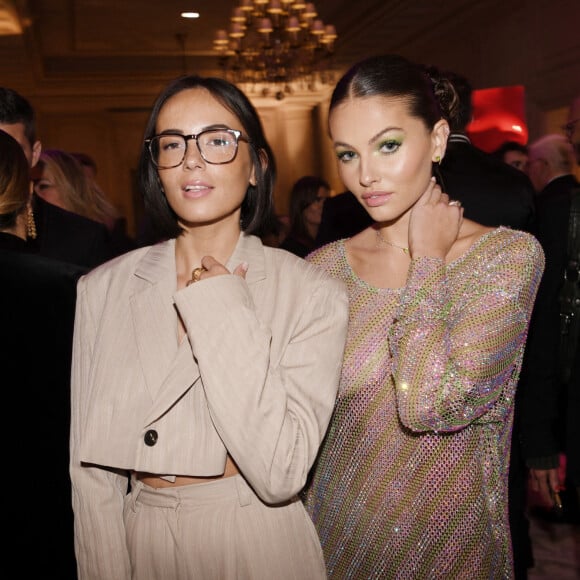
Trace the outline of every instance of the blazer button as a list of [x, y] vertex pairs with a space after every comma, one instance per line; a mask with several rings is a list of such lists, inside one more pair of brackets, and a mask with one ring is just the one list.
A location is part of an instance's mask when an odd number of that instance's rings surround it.
[[144, 441], [147, 446], [154, 446], [157, 442], [158, 438], [158, 434], [156, 430], [151, 429], [146, 432], [144, 436]]

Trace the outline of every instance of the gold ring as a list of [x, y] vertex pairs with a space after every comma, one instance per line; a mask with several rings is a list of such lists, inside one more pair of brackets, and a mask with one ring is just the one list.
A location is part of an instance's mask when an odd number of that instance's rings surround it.
[[198, 267], [193, 270], [192, 272], [191, 279], [187, 282], [187, 286], [200, 280], [201, 278], [201, 274], [207, 269], [202, 266], [203, 267]]

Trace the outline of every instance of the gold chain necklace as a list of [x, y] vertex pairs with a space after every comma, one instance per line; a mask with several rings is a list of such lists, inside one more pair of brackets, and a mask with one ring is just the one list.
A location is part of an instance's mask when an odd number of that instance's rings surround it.
[[385, 239], [384, 238], [381, 233], [380, 230], [376, 229], [375, 231], [379, 242], [382, 243], [386, 244], [398, 249], [402, 250], [404, 254], [409, 254], [409, 249], [408, 247], [404, 247], [391, 242]]

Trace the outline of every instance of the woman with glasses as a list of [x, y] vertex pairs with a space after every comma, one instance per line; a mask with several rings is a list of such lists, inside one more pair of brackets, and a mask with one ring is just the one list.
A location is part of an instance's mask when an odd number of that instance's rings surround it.
[[316, 238], [321, 221], [324, 203], [330, 194], [330, 186], [324, 179], [314, 176], [304, 176], [297, 180], [292, 189], [290, 197], [290, 230], [280, 247], [303, 258], [316, 247]]
[[170, 83], [155, 102], [147, 127], [139, 165], [140, 183], [151, 218], [166, 241], [131, 252], [94, 270], [79, 281], [73, 358], [71, 456], [76, 549], [80, 579], [272, 579], [326, 578], [323, 557], [316, 533], [298, 497], [328, 425], [336, 394], [347, 325], [347, 299], [343, 284], [292, 254], [264, 246], [255, 235], [271, 215], [275, 163], [255, 109], [241, 91], [222, 79], [185, 76]]

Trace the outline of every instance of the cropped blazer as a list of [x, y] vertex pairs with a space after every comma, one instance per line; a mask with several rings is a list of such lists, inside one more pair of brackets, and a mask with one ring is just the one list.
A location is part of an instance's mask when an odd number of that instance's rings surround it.
[[[242, 234], [227, 267], [231, 272], [242, 260], [250, 264], [245, 280], [233, 274], [209, 278], [177, 291], [174, 240], [135, 250], [94, 269], [79, 280], [74, 337], [72, 384], [71, 469], [74, 492], [82, 494], [88, 465], [105, 467], [102, 477], [133, 470], [163, 475], [218, 476], [223, 473], [228, 452], [245, 478], [265, 503], [283, 502], [294, 496], [303, 486], [329, 422], [338, 387], [348, 316], [346, 288], [317, 267], [284, 251], [263, 246], [259, 238]], [[183, 322], [188, 336], [178, 343], [178, 315]]]

